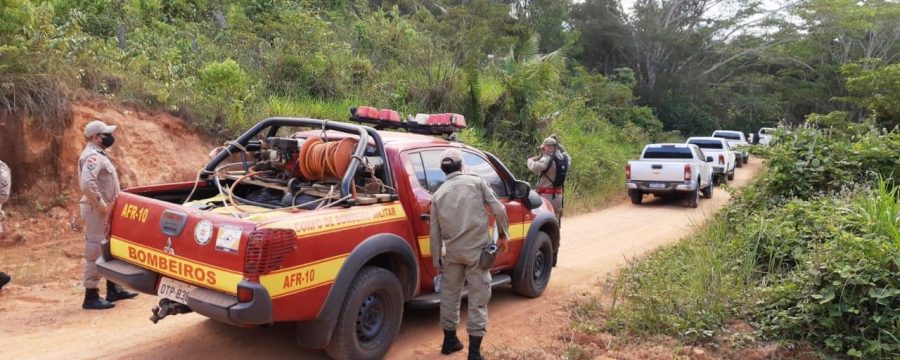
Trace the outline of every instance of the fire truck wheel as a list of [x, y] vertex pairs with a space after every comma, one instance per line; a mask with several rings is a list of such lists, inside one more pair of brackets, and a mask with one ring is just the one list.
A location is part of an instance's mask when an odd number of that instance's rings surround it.
[[524, 254], [525, 258], [525, 265], [520, 274], [514, 271], [512, 282], [513, 290], [518, 294], [526, 297], [535, 298], [540, 296], [548, 285], [552, 268], [553, 256], [553, 249], [549, 235], [543, 232], [539, 232], [537, 237]]
[[330, 343], [326, 348], [326, 352], [335, 359], [383, 359], [400, 330], [403, 308], [403, 297], [401, 284], [394, 274], [383, 268], [369, 266], [363, 268], [354, 279], [343, 304]]

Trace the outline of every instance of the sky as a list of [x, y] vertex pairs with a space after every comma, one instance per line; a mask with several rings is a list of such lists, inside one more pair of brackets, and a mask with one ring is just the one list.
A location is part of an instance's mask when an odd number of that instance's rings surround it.
[[[790, 0], [762, 0], [763, 8], [768, 11], [773, 11], [782, 7], [788, 3], [793, 2]], [[629, 14], [632, 12], [632, 8], [636, 0], [619, 0], [625, 12]], [[580, 3], [584, 2], [584, 0], [573, 0], [572, 3]]]

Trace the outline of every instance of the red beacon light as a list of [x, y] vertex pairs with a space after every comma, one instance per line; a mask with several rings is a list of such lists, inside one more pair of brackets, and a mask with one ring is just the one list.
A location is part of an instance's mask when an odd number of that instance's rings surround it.
[[410, 117], [407, 121], [403, 121], [398, 111], [387, 109], [379, 109], [367, 106], [360, 106], [350, 109], [351, 115], [350, 120], [361, 123], [372, 124], [377, 130], [392, 129], [403, 129], [409, 132], [414, 133], [428, 135], [444, 135], [451, 136], [455, 133], [463, 129], [467, 128], [465, 117], [460, 114], [451, 113], [431, 114], [418, 114]]
[[465, 118], [462, 114], [448, 113], [440, 114], [418, 114], [408, 122], [408, 129], [410, 132], [429, 135], [450, 135], [467, 127]]
[[398, 112], [390, 109], [379, 109], [367, 106], [360, 106], [355, 108], [350, 109], [351, 115], [350, 119], [355, 122], [364, 123], [372, 125], [377, 129], [394, 129], [403, 127], [403, 123]]
[[356, 108], [351, 108], [351, 113], [354, 118], [360, 121], [373, 120], [377, 121], [379, 118], [380, 110], [376, 108], [367, 106], [360, 106]]
[[396, 123], [400, 123], [401, 121], [400, 115], [397, 111], [388, 109], [380, 109], [378, 117], [379, 121], [384, 121]]

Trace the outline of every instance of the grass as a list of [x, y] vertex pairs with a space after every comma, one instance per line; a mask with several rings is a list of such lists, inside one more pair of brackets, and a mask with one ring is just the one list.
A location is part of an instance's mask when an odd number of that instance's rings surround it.
[[875, 187], [869, 195], [858, 200], [857, 211], [853, 212], [858, 222], [866, 225], [872, 233], [883, 235], [900, 243], [900, 199], [900, 187], [892, 187], [889, 180], [879, 178]]
[[668, 335], [680, 337], [688, 341], [708, 340], [740, 311], [750, 279], [752, 261], [747, 261], [746, 249], [738, 242], [727, 243], [721, 240], [733, 237], [723, 216], [716, 216], [694, 236], [676, 244], [653, 253], [627, 267], [614, 283], [614, 302], [611, 308], [607, 325], [612, 332], [618, 335], [633, 335], [637, 336]]

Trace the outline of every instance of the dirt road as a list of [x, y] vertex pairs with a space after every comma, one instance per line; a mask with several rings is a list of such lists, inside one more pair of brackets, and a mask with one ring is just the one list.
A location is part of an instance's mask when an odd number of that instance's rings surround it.
[[[326, 359], [324, 352], [299, 349], [293, 339], [293, 327], [286, 325], [277, 325], [269, 328], [243, 329], [215, 322], [195, 314], [174, 316], [154, 325], [148, 319], [155, 297], [143, 295], [134, 300], [120, 302], [115, 310], [89, 313], [80, 309], [82, 290], [77, 282], [69, 280], [46, 285], [36, 285], [4, 292], [0, 297], [0, 359], [221, 359], [244, 358], [287, 359]], [[598, 279], [621, 266], [629, 259], [680, 239], [729, 201], [729, 194], [717, 187], [713, 199], [702, 199], [697, 209], [684, 208], [680, 202], [646, 197], [644, 205], [636, 206], [627, 202], [601, 211], [565, 218], [559, 264], [553, 271], [550, 286], [540, 299], [527, 299], [516, 296], [509, 287], [496, 288], [490, 306], [490, 327], [485, 342], [486, 350], [528, 350], [550, 342], [569, 321], [563, 307], [571, 296], [597, 284]], [[406, 311], [400, 335], [388, 355], [388, 359], [465, 359], [465, 351], [443, 358], [438, 351], [442, 334], [438, 325], [438, 314], [436, 310]], [[733, 185], [743, 186], [760, 168], [760, 160], [754, 158], [752, 163], [738, 170]]]

